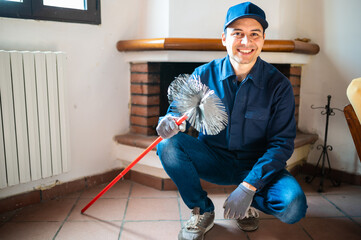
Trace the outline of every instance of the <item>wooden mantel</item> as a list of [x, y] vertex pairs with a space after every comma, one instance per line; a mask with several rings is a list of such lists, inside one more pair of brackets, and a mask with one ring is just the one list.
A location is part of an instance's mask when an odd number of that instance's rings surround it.
[[[118, 51], [152, 51], [161, 50], [196, 51], [225, 51], [226, 49], [222, 44], [221, 39], [211, 38], [154, 38], [152, 39], [124, 40], [118, 41], [117, 46]], [[295, 40], [265, 40], [265, 42], [262, 51], [265, 52], [281, 52], [298, 53], [310, 55], [314, 55], [318, 53], [320, 49], [318, 45], [313, 43], [309, 43], [301, 41]]]

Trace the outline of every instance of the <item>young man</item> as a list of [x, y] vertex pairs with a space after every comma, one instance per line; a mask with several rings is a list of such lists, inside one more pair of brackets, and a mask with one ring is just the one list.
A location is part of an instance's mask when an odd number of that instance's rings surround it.
[[265, 62], [259, 57], [265, 40], [265, 30], [268, 26], [264, 11], [248, 1], [232, 7], [228, 10], [222, 36], [222, 43], [226, 47], [228, 55], [222, 59], [217, 59], [196, 69], [193, 74], [200, 77], [201, 81], [216, 93], [225, 105], [229, 119], [227, 128], [217, 135], [212, 136], [199, 133], [198, 139], [180, 132], [174, 121], [174, 113], [169, 109], [167, 115], [161, 119], [157, 127], [158, 134], [165, 139], [158, 146], [158, 154], [165, 170], [176, 184], [184, 202], [192, 211], [192, 216], [179, 233], [179, 239], [203, 239], [204, 234], [214, 225], [214, 205], [200, 185], [200, 179], [223, 185], [239, 185], [224, 202], [224, 218], [236, 219], [238, 227], [245, 231], [255, 231], [258, 227], [258, 213], [256, 209], [272, 215], [287, 223], [295, 223], [305, 216], [307, 207], [305, 195], [296, 180], [285, 170], [286, 162], [293, 153], [296, 130], [294, 115], [295, 104], [292, 87], [288, 79], [273, 66]]

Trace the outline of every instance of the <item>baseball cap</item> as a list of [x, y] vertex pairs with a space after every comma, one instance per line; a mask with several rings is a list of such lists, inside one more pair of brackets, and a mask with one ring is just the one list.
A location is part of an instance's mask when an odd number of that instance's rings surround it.
[[256, 20], [262, 25], [264, 31], [268, 26], [268, 22], [266, 21], [266, 17], [264, 12], [261, 8], [254, 4], [250, 2], [244, 2], [229, 8], [227, 14], [224, 26], [224, 30], [233, 22], [241, 18], [252, 18]]

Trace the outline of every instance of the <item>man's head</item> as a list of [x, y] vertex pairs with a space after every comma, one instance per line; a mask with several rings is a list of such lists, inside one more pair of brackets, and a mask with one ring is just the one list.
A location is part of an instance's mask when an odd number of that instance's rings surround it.
[[246, 68], [252, 68], [261, 52], [264, 42], [265, 35], [264, 31], [268, 26], [265, 16], [265, 14], [261, 8], [251, 3], [247, 2], [236, 5], [230, 8], [228, 11], [224, 27], [224, 33], [222, 33], [222, 42], [224, 46], [226, 46], [229, 57], [230, 55], [230, 60], [234, 68], [241, 65]]

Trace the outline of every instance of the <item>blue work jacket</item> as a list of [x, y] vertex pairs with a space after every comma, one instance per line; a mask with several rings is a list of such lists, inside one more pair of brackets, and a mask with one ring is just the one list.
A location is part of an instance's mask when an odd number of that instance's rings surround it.
[[233, 69], [228, 56], [222, 59], [217, 59], [210, 62], [195, 69], [193, 75], [200, 77], [202, 83], [206, 85], [213, 90], [223, 103], [228, 114], [228, 125], [223, 131], [216, 135], [205, 135], [200, 132], [198, 138], [212, 148], [217, 148], [234, 153], [238, 160], [253, 164], [252, 168], [248, 175], [244, 180], [255, 187], [259, 190], [270, 181], [281, 170], [285, 168], [286, 162], [292, 155], [294, 148], [294, 139], [296, 135], [295, 109], [295, 105], [292, 85], [289, 80], [272, 65], [264, 61], [259, 57], [247, 77], [240, 83], [238, 83]]

